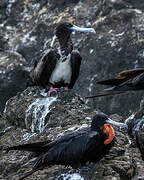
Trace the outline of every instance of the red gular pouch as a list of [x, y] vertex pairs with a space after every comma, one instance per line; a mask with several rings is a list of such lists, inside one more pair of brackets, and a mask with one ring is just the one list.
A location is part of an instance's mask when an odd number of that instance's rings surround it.
[[111, 126], [113, 125], [108, 124], [104, 124], [104, 130], [102, 131], [106, 134], [107, 134], [108, 137], [107, 138], [104, 142], [105, 145], [109, 144], [109, 142], [110, 144], [113, 139], [115, 134], [113, 127]]

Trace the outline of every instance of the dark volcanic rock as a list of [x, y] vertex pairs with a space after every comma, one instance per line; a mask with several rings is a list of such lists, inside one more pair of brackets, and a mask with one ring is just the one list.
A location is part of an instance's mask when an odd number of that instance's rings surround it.
[[[32, 66], [34, 61], [42, 56], [42, 52], [48, 48], [54, 34], [54, 29], [58, 22], [68, 20], [74, 22], [76, 25], [89, 27], [93, 26], [97, 33], [93, 35], [78, 33], [72, 36], [74, 43], [74, 48], [78, 48], [83, 58], [80, 76], [74, 88], [82, 96], [92, 95], [100, 92], [103, 87], [95, 83], [101, 79], [113, 77], [117, 73], [123, 70], [143, 66], [144, 55], [143, 54], [144, 18], [144, 14], [139, 10], [134, 8], [133, 1], [126, 1], [122, 0], [114, 1], [110, 0], [106, 1], [105, 0], [99, 1], [89, 0], [81, 1], [76, 0], [64, 1], [48, 1], [30, 0], [20, 1], [16, 0], [14, 1], [5, 1], [9, 10], [6, 20], [0, 24], [2, 28], [0, 31], [2, 39], [5, 43], [0, 44], [1, 51], [12, 50], [19, 52], [26, 60], [29, 64], [26, 66]], [[98, 108], [109, 114], [118, 112], [120, 115], [126, 116], [136, 109], [141, 98], [142, 93], [131, 93], [106, 97], [90, 100], [88, 101], [92, 108]], [[1, 99], [3, 105], [6, 99]], [[6, 6], [2, 5], [3, 9]], [[140, 4], [141, 0], [137, 2]], [[125, 100], [125, 99], [127, 99], [127, 104]]]
[[135, 145], [137, 145], [141, 153], [142, 158], [144, 161], [144, 97], [141, 101], [139, 110], [135, 113], [132, 114], [126, 121], [127, 125], [128, 123], [129, 129], [129, 135], [132, 139], [134, 141]]
[[25, 89], [28, 76], [28, 71], [26, 67], [26, 62], [25, 60], [19, 53], [15, 52], [0, 52], [0, 109], [3, 110], [5, 106], [6, 101], [11, 97], [15, 95], [19, 91], [23, 91], [21, 90]]
[[52, 9], [57, 8], [62, 10], [64, 7], [68, 6], [72, 3], [77, 3], [81, 0], [63, 0], [59, 1], [55, 0], [51, 0], [51, 7]]
[[[86, 88], [80, 93], [83, 95], [87, 94], [88, 95], [101, 93], [101, 89], [107, 88], [101, 85], [97, 85], [96, 82], [103, 79], [112, 78], [116, 75], [115, 74], [126, 69], [130, 69], [143, 66], [143, 58], [142, 54], [143, 45], [143, 41], [139, 40], [143, 37], [141, 36], [143, 32], [141, 28], [142, 20], [143, 22], [142, 14], [133, 9], [124, 9], [112, 13], [107, 16], [100, 18], [94, 22], [94, 26], [98, 35], [92, 39], [84, 39], [88, 43], [83, 44], [82, 54], [89, 60], [88, 54], [91, 54], [91, 59], [87, 63], [87, 68], [85, 64], [81, 69], [82, 73], [82, 78], [78, 79], [79, 86], [82, 88], [83, 82], [85, 77], [85, 87], [89, 87], [86, 90]], [[92, 107], [98, 108], [104, 111], [109, 114], [114, 113], [118, 113], [122, 115], [127, 115], [138, 107], [139, 102], [142, 96], [141, 92], [134, 93], [130, 92], [125, 94], [91, 99], [89, 101]], [[90, 48], [85, 48], [86, 45], [90, 45]], [[84, 72], [88, 72], [89, 76]], [[141, 38], [138, 38], [139, 34]], [[140, 34], [138, 32], [142, 32]]]
[[[31, 165], [25, 165], [31, 158], [28, 152], [11, 151], [7, 154], [2, 154], [7, 146], [9, 146], [31, 142], [36, 142], [51, 139], [53, 140], [58, 137], [65, 133], [80, 129], [81, 128], [90, 126], [91, 119], [98, 111], [93, 111], [90, 107], [85, 104], [83, 100], [80, 96], [75, 94], [72, 90], [68, 91], [59, 90], [57, 96], [48, 97], [44, 90], [37, 87], [27, 88], [27, 89], [21, 93], [19, 93], [8, 101], [4, 114], [4, 118], [6, 126], [13, 125], [13, 127], [10, 127], [0, 132], [0, 179], [16, 179], [22, 175], [23, 173], [31, 168]], [[125, 131], [118, 128], [114, 127], [116, 134], [117, 139], [114, 147], [111, 149], [109, 154], [99, 162], [95, 164], [90, 164], [90, 171], [79, 171], [78, 169], [74, 170], [69, 167], [59, 166], [55, 166], [49, 167], [41, 171], [35, 173], [26, 179], [62, 179], [69, 176], [75, 175], [83, 177], [85, 180], [106, 179], [131, 179], [136, 176], [135, 172], [139, 172], [136, 164], [137, 159], [141, 165], [143, 163], [140, 159], [140, 153], [138, 153], [136, 148], [129, 148], [129, 141]], [[110, 117], [112, 119], [116, 121], [122, 122], [122, 117], [115, 114]], [[40, 131], [36, 133], [31, 131], [28, 129]], [[51, 102], [49, 101], [51, 98]]]
[[144, 11], [144, 1], [142, 0], [136, 0], [138, 1], [132, 0], [124, 0], [127, 2], [132, 5], [132, 7], [139, 9], [142, 9], [140, 10]]
[[[56, 109], [51, 110], [51, 114], [56, 120], [55, 127], [51, 126], [45, 128], [42, 133], [32, 133], [24, 129], [18, 128], [16, 130], [12, 129], [3, 134], [0, 139], [0, 145], [1, 153], [8, 146], [25, 143], [26, 142], [35, 142], [42, 141], [50, 139], [54, 139], [62, 135], [65, 133], [73, 131], [83, 127], [87, 127], [87, 125], [90, 125], [91, 118], [97, 111], [91, 111], [88, 106], [84, 104], [83, 100], [72, 92], [66, 92], [60, 91], [60, 95], [61, 95], [58, 99], [57, 104], [55, 104]], [[118, 129], [120, 128], [115, 128], [117, 140], [114, 147], [110, 151], [108, 155], [99, 162], [95, 164], [91, 163], [89, 171], [79, 171], [78, 169], [74, 170], [69, 167], [59, 166], [55, 166], [49, 167], [35, 173], [26, 179], [61, 179], [65, 177], [72, 176], [75, 172], [77, 176], [82, 176], [85, 180], [108, 179], [113, 179], [111, 178], [120, 179], [131, 179], [135, 174], [136, 165], [134, 161], [134, 156], [131, 154], [135, 153], [135, 149], [129, 149], [129, 142], [126, 135], [124, 131]], [[26, 152], [11, 151], [7, 154], [3, 154], [0, 158], [0, 177], [3, 179], [8, 179], [12, 180], [16, 179], [22, 175], [23, 173], [31, 168], [31, 165], [25, 165], [30, 159], [30, 154]], [[115, 120], [120, 121], [121, 117], [114, 115], [111, 117]], [[60, 99], [63, 98], [63, 100]]]
[[[64, 126], [69, 125], [73, 122], [77, 122], [77, 123], [84, 119], [92, 110], [87, 106], [79, 95], [74, 95], [76, 94], [72, 91], [67, 91], [59, 90], [58, 95], [49, 97], [44, 91], [46, 90], [42, 89], [41, 89], [37, 87], [32, 87], [27, 89], [21, 93], [18, 93], [18, 95], [8, 100], [7, 103], [4, 113], [4, 115], [6, 122], [5, 122], [7, 126], [14, 126], [24, 128], [31, 129], [32, 133], [34, 131], [40, 131], [40, 132], [46, 127]], [[76, 111], [78, 113], [78, 117], [76, 113]], [[89, 116], [92, 116], [93, 112], [92, 114]]]
[[128, 3], [127, 3], [123, 0], [101, 0], [100, 2], [99, 0], [98, 8], [96, 12], [96, 15], [100, 16], [104, 16], [108, 15], [108, 14], [121, 9], [128, 8]]
[[[108, 114], [118, 113], [124, 117], [132, 113], [137, 111], [140, 100], [143, 94], [142, 92], [129, 92], [126, 94], [112, 96], [95, 99], [87, 100], [87, 106], [80, 97], [76, 95], [72, 92], [66, 92], [60, 91], [58, 99], [50, 99], [54, 101], [47, 107], [49, 101], [46, 94], [40, 89], [35, 87], [24, 90], [29, 68], [31, 68], [34, 61], [42, 56], [44, 50], [50, 47], [51, 40], [54, 34], [54, 29], [58, 22], [68, 20], [79, 26], [94, 27], [96, 31], [96, 35], [77, 33], [72, 36], [74, 43], [74, 49], [78, 48], [83, 58], [80, 75], [78, 80], [75, 85], [74, 90], [82, 96], [92, 95], [100, 92], [104, 87], [96, 84], [97, 80], [113, 77], [122, 70], [134, 68], [143, 66], [144, 56], [144, 43], [143, 39], [144, 35], [144, 5], [143, 0], [100, 0], [87, 0], [81, 1], [77, 0], [59, 1], [54, 0], [50, 1], [46, 0], [26, 0], [22, 1], [18, 0], [1, 0], [0, 5], [0, 51], [1, 55], [0, 62], [0, 112], [4, 109], [5, 102], [11, 97], [16, 96], [9, 100], [5, 112], [5, 117], [0, 117], [0, 149], [5, 145], [12, 145], [22, 143], [28, 140], [32, 142], [54, 138], [60, 133], [62, 133], [68, 128], [74, 127], [75, 125], [88, 124], [89, 120], [95, 113], [94, 109], [99, 109]], [[138, 177], [143, 177], [144, 165], [136, 148], [129, 146], [125, 134], [121, 132], [116, 132], [118, 141], [108, 156], [99, 163], [92, 165], [92, 171], [85, 174], [80, 173], [86, 180], [93, 179], [138, 179]], [[23, 174], [24, 169], [20, 167], [29, 160], [27, 157], [28, 153], [18, 152], [9, 152], [9, 154], [2, 156], [0, 151], [0, 179], [17, 179], [16, 174]], [[137, 135], [139, 143], [139, 147], [143, 153], [143, 108], [141, 108], [129, 121], [129, 133], [133, 138]], [[55, 166], [33, 174], [29, 179], [61, 179], [68, 173], [70, 169], [59, 166]], [[38, 134], [32, 133], [28, 130], [21, 129], [13, 130], [19, 126], [21, 128], [27, 128], [33, 131], [44, 131]], [[3, 128], [9, 125], [13, 125], [13, 127]], [[18, 91], [24, 91], [20, 93], [15, 96]]]

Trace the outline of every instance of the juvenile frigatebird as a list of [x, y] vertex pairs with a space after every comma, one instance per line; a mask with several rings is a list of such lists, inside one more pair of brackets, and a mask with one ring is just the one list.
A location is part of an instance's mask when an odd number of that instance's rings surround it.
[[11, 150], [29, 151], [33, 152], [38, 156], [33, 167], [29, 172], [25, 173], [23, 177], [19, 179], [23, 179], [36, 171], [41, 170], [47, 166], [56, 165], [54, 164], [61, 165], [59, 164], [68, 166], [67, 165], [71, 166], [75, 168], [82, 166], [86, 164], [86, 162], [96, 162], [103, 158], [109, 151], [112, 147], [114, 144], [115, 139], [114, 134], [114, 130], [111, 124], [127, 128], [127, 125], [123, 123], [118, 123], [109, 119], [107, 115], [100, 113], [102, 114], [96, 114], [93, 118], [91, 123], [91, 127], [75, 131], [71, 133], [68, 133], [53, 141], [39, 142], [31, 144], [27, 144], [10, 147], [9, 146], [8, 151]]
[[85, 98], [91, 98], [104, 96], [117, 94], [124, 93], [128, 91], [137, 90], [144, 90], [144, 68], [138, 68], [136, 69], [126, 70], [119, 73], [116, 77], [117, 78], [109, 79], [105, 80], [96, 82], [98, 84], [107, 85], [112, 86], [112, 87], [105, 89], [104, 88], [105, 93], [95, 95], [87, 97]]
[[31, 72], [30, 75], [32, 82], [33, 85], [37, 85], [42, 86], [47, 89], [49, 90], [47, 95], [49, 95], [58, 88], [63, 87], [65, 87], [65, 89], [72, 89], [78, 77], [82, 58], [78, 50], [73, 50], [73, 46], [71, 38], [71, 33], [75, 31], [84, 32], [96, 33], [94, 29], [92, 28], [81, 28], [71, 24], [72, 23], [64, 22], [60, 24], [59, 24], [56, 29], [56, 36], [58, 43], [54, 45], [51, 49], [47, 50], [46, 54], [38, 61], [35, 62], [34, 67]]

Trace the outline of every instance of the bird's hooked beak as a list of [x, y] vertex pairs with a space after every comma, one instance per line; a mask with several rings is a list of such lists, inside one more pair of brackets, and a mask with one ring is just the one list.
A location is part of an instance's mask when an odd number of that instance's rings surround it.
[[88, 32], [96, 34], [96, 32], [94, 28], [83, 28], [73, 25], [73, 26], [68, 28], [72, 31], [86, 32]]
[[109, 118], [106, 120], [106, 123], [118, 126], [124, 128], [128, 129], [128, 128], [127, 124], [123, 123], [121, 123], [114, 121]]

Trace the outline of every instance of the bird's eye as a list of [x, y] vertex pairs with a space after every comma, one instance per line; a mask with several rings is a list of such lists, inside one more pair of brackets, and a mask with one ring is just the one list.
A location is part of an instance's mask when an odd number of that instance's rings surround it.
[[66, 24], [67, 29], [68, 28], [72, 27], [72, 24]]

